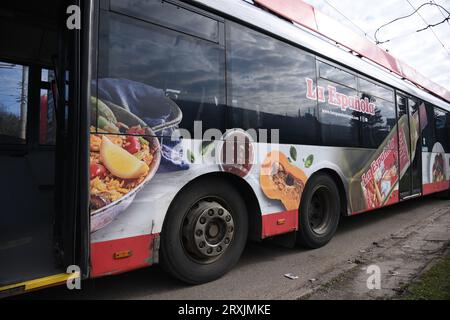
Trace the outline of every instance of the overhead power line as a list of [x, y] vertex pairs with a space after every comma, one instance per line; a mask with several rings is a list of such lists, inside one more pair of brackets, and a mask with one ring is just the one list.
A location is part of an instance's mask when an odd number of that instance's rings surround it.
[[[440, 23], [433, 25], [429, 24], [421, 14], [417, 11], [417, 13], [422, 20], [422, 21], [428, 26], [423, 29], [418, 31], [419, 32], [423, 30], [425, 30], [429, 28], [432, 33], [437, 40], [447, 53], [450, 55], [450, 51], [448, 50], [444, 44], [440, 39], [435, 32], [432, 27], [442, 23]], [[409, 0], [406, 0], [411, 7], [415, 10], [416, 10], [416, 9]], [[443, 20], [444, 24], [446, 20], [447, 21], [448, 21], [450, 17], [450, 12], [449, 15], [446, 19]], [[436, 5], [436, 3], [429, 3], [432, 4]]]
[[[375, 32], [374, 36], [376, 43], [377, 44], [381, 44], [386, 43], [394, 39], [408, 35], [410, 34], [408, 34], [400, 36], [384, 41], [379, 41], [378, 36], [378, 32], [383, 28], [391, 24], [400, 20], [408, 18], [412, 16], [417, 13], [422, 8], [426, 6], [434, 6], [442, 9], [447, 15], [444, 20], [434, 24], [428, 24], [426, 21], [427, 26], [421, 29], [416, 30], [412, 34], [420, 32], [444, 23], [450, 20], [450, 12], [442, 6], [438, 4], [429, 2], [430, 3], [425, 3], [421, 5], [411, 13], [407, 15], [400, 17], [399, 17], [388, 22], [379, 27]], [[445, 47], [440, 40], [439, 40], [446, 50], [448, 51]], [[410, 4], [413, 8], [415, 7]]]
[[[437, 6], [437, 8], [443, 17], [446, 18], [445, 12], [441, 7]], [[430, 1], [436, 5], [438, 5], [435, 0], [432, 0]], [[447, 22], [450, 28], [450, 20], [447, 20]]]

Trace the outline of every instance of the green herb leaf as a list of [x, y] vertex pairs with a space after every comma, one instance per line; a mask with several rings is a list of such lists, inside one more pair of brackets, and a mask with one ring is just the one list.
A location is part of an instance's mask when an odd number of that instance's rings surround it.
[[290, 155], [293, 161], [297, 161], [297, 149], [293, 146], [291, 146], [290, 151]]
[[306, 159], [307, 160], [303, 160], [304, 162], [305, 169], [306, 168], [310, 168], [312, 165], [314, 161], [314, 157], [313, 155], [309, 155]]

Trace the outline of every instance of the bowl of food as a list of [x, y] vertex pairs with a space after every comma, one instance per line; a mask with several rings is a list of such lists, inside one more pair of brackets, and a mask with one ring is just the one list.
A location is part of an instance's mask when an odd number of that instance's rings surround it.
[[430, 159], [430, 178], [432, 183], [442, 182], [442, 181], [446, 180], [445, 175], [445, 152], [443, 147], [440, 143], [436, 143], [433, 147]]
[[97, 231], [111, 223], [117, 216], [128, 208], [139, 191], [151, 180], [158, 169], [161, 159], [160, 144], [153, 131], [138, 117], [126, 110], [111, 103], [98, 101], [97, 112], [97, 125], [91, 128], [90, 143], [90, 198], [91, 220], [91, 232]]
[[252, 138], [246, 131], [239, 129], [233, 129], [224, 134], [218, 146], [218, 152], [216, 152], [216, 161], [221, 171], [234, 174], [240, 177], [244, 178], [248, 176], [252, 170], [255, 163], [255, 159], [256, 157]]

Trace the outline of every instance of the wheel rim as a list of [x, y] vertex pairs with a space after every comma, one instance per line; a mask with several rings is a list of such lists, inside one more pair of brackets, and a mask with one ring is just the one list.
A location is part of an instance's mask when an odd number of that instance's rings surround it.
[[198, 201], [192, 206], [184, 217], [182, 227], [180, 231], [181, 239], [184, 250], [190, 258], [199, 263], [208, 264], [218, 260], [227, 250], [233, 242], [235, 229], [234, 220], [230, 211], [226, 205], [222, 205], [223, 201], [213, 198], [207, 198]]
[[325, 186], [317, 186], [314, 190], [313, 195], [312, 195], [308, 212], [308, 218], [311, 229], [315, 234], [319, 235], [323, 235], [327, 233], [329, 228], [331, 224], [332, 212], [333, 209], [330, 200], [332, 196], [330, 190]]

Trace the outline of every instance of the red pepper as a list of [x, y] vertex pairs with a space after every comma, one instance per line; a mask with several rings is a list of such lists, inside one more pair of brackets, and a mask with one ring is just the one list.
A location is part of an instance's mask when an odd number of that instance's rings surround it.
[[132, 154], [135, 154], [141, 150], [141, 145], [139, 140], [138, 137], [132, 136], [128, 136], [123, 146], [123, 148]]
[[95, 163], [91, 163], [90, 166], [90, 179], [92, 180], [96, 178], [97, 177], [104, 177], [106, 174], [106, 169], [103, 165]]

